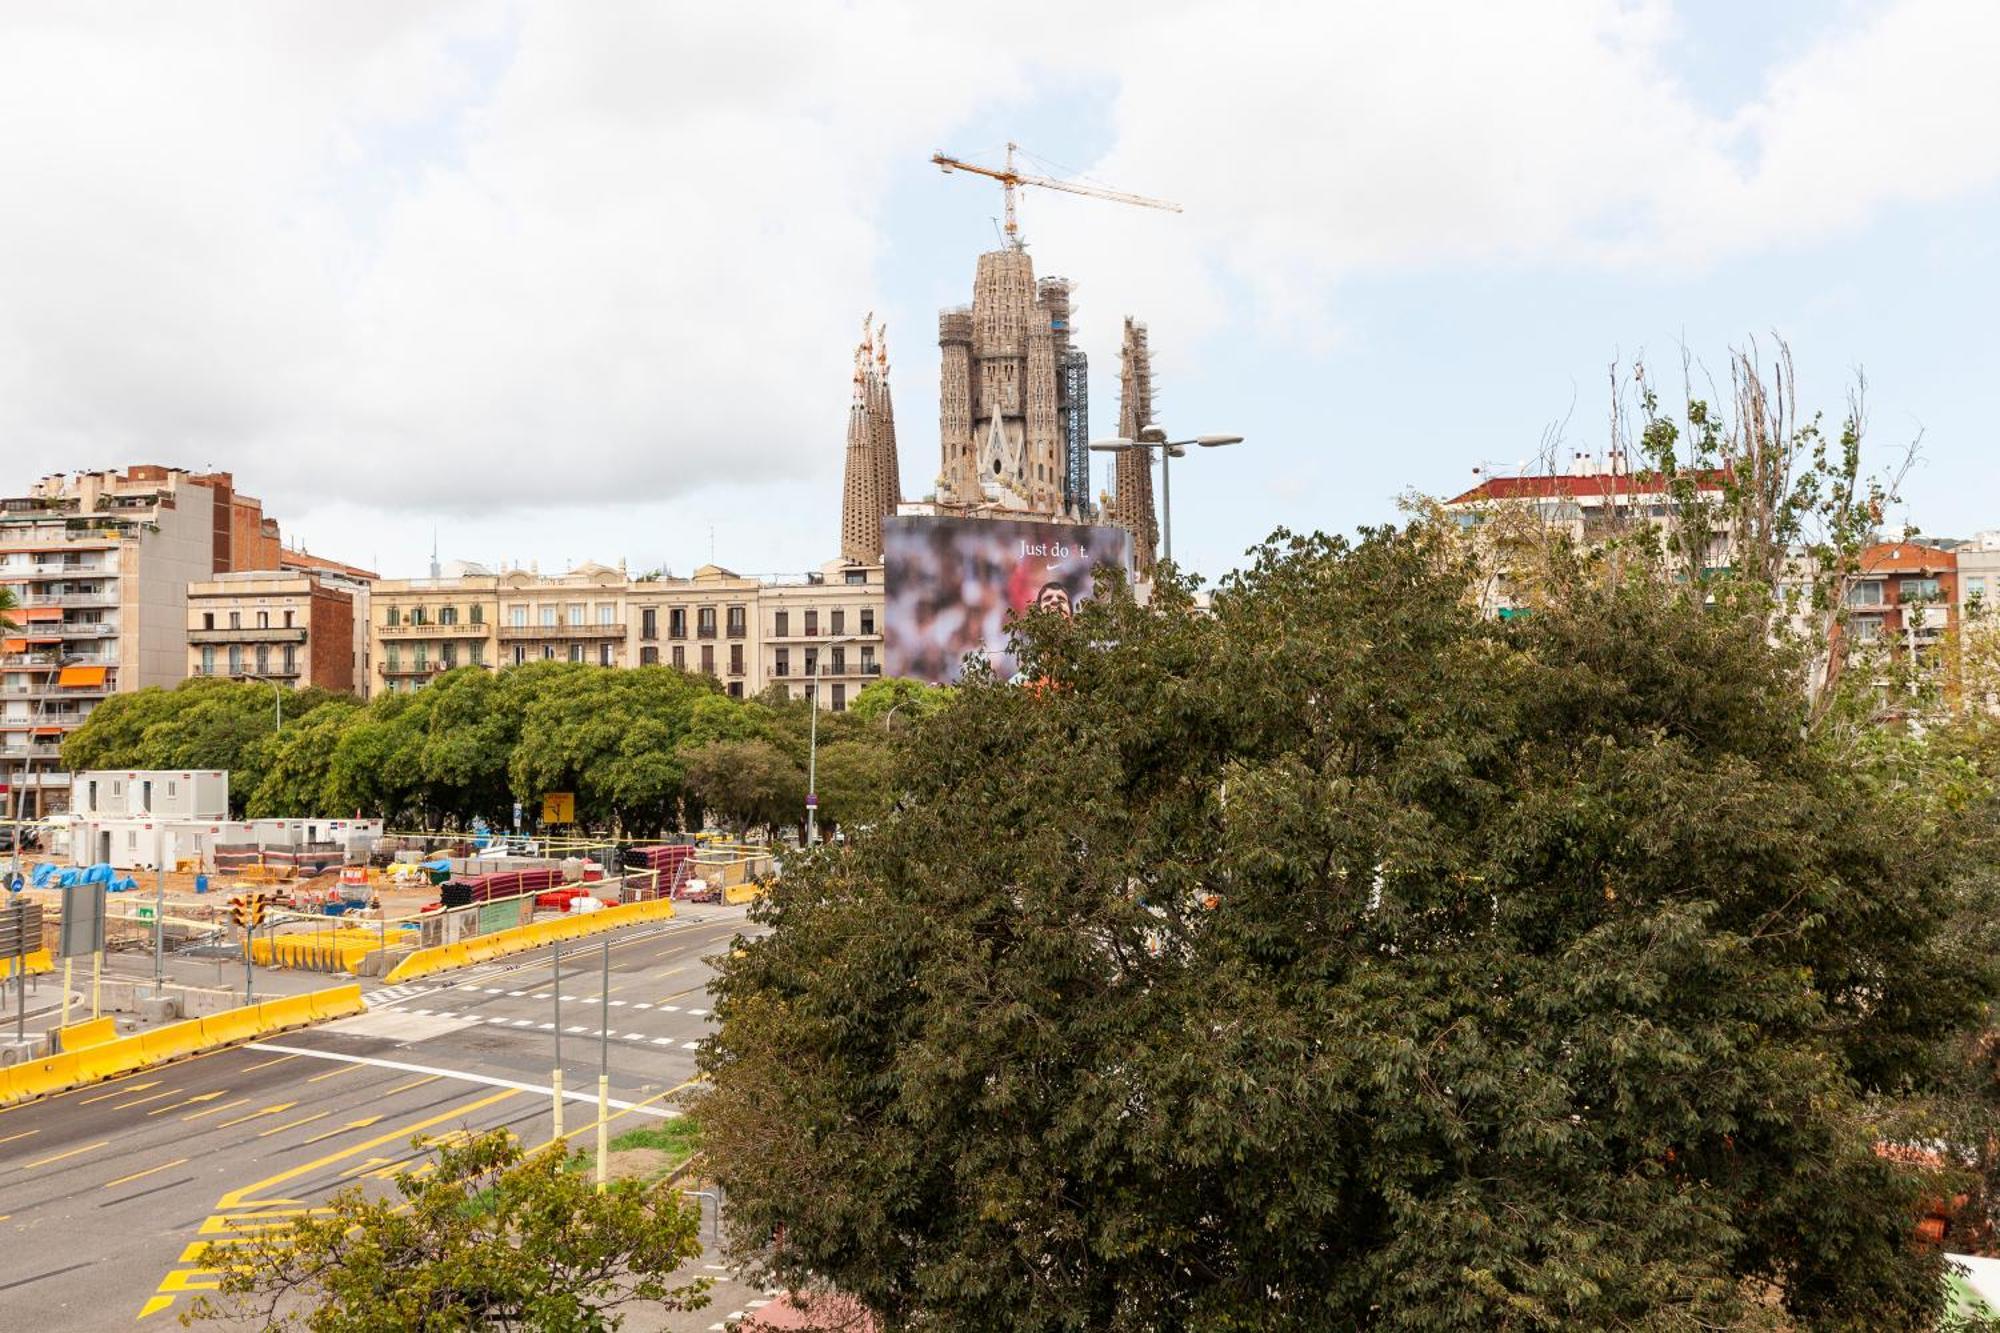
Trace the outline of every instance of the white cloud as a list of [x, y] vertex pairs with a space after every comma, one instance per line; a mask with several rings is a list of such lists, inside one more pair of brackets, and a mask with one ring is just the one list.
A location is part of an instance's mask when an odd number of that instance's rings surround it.
[[[987, 10], [881, 0], [850, 4], [237, 4], [202, 9], [51, 4], [0, 15], [0, 461], [10, 475], [147, 458], [235, 467], [285, 515], [330, 492], [434, 511], [525, 511], [556, 491], [581, 503], [686, 498], [720, 479], [808, 472], [833, 483], [852, 329], [896, 260], [884, 189], [973, 112], [1031, 91], [1038, 66], [1112, 89], [1114, 145], [1091, 174], [1188, 205], [1182, 218], [1045, 194], [1023, 202], [1038, 256], [1077, 280], [1080, 322], [1101, 360], [1126, 310], [1149, 317], [1169, 380], [1210, 334], [1267, 328], [1335, 336], [1343, 279], [1500, 262], [1617, 268], [1691, 264], [1851, 227], [1893, 201], [1938, 199], [2000, 175], [2000, 86], [1979, 63], [2000, 41], [2000, 9], [1917, 0], [1866, 10], [1775, 71], [1754, 103], [1719, 116], [1691, 99], [1671, 61], [1677, 16], [1665, 3], [1553, 0], [1540, 4], [1021, 4], [1003, 24]], [[928, 329], [899, 329], [905, 474], [913, 489], [933, 464]]]

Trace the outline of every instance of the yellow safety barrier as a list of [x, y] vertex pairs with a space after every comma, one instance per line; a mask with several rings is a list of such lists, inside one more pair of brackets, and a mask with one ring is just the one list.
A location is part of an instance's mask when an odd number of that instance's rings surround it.
[[58, 1028], [58, 1039], [60, 1050], [66, 1053], [71, 1053], [115, 1039], [117, 1035], [114, 1018], [106, 1016], [100, 1018]]
[[763, 891], [755, 882], [727, 886], [723, 891], [724, 903], [731, 905], [738, 905], [750, 902], [761, 896]]
[[358, 983], [295, 996], [289, 996], [176, 1023], [0, 1070], [0, 1106], [121, 1075], [141, 1068], [266, 1035], [287, 1028], [357, 1013], [364, 1008]]
[[671, 900], [662, 899], [607, 908], [512, 928], [456, 943], [420, 949], [401, 960], [383, 980], [391, 984], [538, 948], [559, 939], [567, 940], [643, 922], [670, 919], [676, 914]]
[[[26, 952], [23, 957], [24, 971], [29, 975], [43, 974], [53, 970], [53, 962], [49, 948], [44, 948]], [[0, 958], [0, 979], [12, 977], [16, 958], [12, 954]]]

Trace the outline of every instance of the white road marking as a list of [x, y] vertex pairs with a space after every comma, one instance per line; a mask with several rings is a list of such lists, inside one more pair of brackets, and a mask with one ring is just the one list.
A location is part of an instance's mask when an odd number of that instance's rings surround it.
[[696, 1040], [683, 1043], [682, 1049], [691, 1050], [695, 1050], [699, 1048], [700, 1043]]
[[709, 1011], [704, 1008], [690, 1008], [687, 1012], [693, 1016], [706, 1016]]
[[[255, 1042], [246, 1045], [245, 1049], [274, 1052], [406, 1072], [431, 1075], [526, 1092], [553, 1095], [552, 1087], [451, 1069], [308, 1048], [297, 1048], [279, 1044]], [[622, 1110], [662, 1119], [679, 1118], [679, 1112], [609, 1097], [607, 1104]], [[596, 1102], [596, 1093], [566, 1088], [564, 1099], [584, 1102]]]
[[641, 1041], [646, 1040], [645, 1034], [641, 1033], [626, 1033], [624, 1035], [626, 1040]]
[[666, 1012], [678, 1012], [680, 1007], [676, 1005], [666, 1004], [659, 1005], [660, 1010]]
[[633, 1007], [640, 1009], [648, 1009], [652, 1007], [649, 1002], [634, 1002]]
[[668, 1037], [656, 1037], [651, 1039], [653, 1044], [670, 1045], [672, 1044], [673, 1039]]

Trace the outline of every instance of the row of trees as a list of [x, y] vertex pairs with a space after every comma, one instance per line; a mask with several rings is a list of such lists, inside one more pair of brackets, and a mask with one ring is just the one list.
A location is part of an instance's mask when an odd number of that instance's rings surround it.
[[[282, 727], [269, 684], [203, 679], [111, 697], [63, 743], [63, 760], [69, 768], [217, 768], [231, 771], [234, 812], [247, 818], [359, 813], [403, 827], [463, 828], [476, 819], [506, 827], [517, 801], [532, 821], [546, 791], [574, 792], [579, 823], [641, 835], [700, 825], [710, 815], [738, 830], [796, 824], [803, 816], [807, 780], [810, 708], [775, 691], [753, 700], [730, 699], [713, 679], [663, 667], [613, 669], [574, 663], [536, 662], [494, 673], [473, 666], [446, 673], [422, 691], [386, 694], [366, 702], [313, 689], [284, 693]], [[822, 713], [817, 741], [821, 823], [867, 822], [888, 791], [889, 756], [903, 730], [943, 703], [947, 693], [897, 679], [870, 683], [844, 713]]]

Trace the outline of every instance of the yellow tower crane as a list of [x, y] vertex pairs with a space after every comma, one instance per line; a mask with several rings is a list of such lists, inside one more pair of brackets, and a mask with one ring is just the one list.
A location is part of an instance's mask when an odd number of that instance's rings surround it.
[[1171, 202], [1081, 183], [1022, 173], [1015, 168], [1016, 143], [1008, 142], [1006, 146], [1006, 166], [1001, 169], [980, 166], [936, 151], [930, 160], [946, 172], [962, 170], [998, 180], [1003, 185], [1005, 218], [1004, 227], [1006, 241], [1011, 248], [1020, 249], [1023, 244], [1019, 238], [1016, 208], [1016, 188], [1022, 186], [1032, 186], [1179, 213], [1182, 206]]

